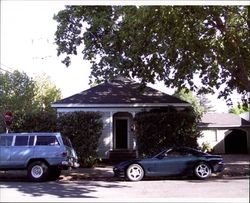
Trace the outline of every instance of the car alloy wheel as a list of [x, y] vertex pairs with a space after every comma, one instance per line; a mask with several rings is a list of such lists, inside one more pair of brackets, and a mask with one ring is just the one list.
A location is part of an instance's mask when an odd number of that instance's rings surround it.
[[43, 173], [43, 168], [39, 165], [34, 165], [36, 166], [32, 167], [31, 171], [31, 175], [35, 178], [39, 178], [43, 175], [44, 171]]
[[127, 177], [130, 181], [139, 181], [143, 178], [144, 174], [144, 171], [142, 167], [138, 164], [134, 164], [130, 165], [127, 169], [126, 173]]
[[209, 166], [207, 165], [209, 164], [203, 163], [199, 163], [195, 168], [195, 174], [198, 178], [203, 179], [208, 178], [211, 174], [211, 170]]

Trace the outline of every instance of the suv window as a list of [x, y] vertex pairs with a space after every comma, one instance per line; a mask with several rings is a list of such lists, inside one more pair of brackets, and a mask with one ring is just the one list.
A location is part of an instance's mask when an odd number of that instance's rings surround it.
[[0, 146], [11, 146], [12, 144], [13, 136], [0, 136]]
[[43, 146], [52, 146], [59, 145], [59, 143], [56, 137], [54, 136], [37, 136], [37, 138], [36, 145]]
[[15, 146], [27, 146], [28, 144], [28, 136], [16, 136], [15, 142]]

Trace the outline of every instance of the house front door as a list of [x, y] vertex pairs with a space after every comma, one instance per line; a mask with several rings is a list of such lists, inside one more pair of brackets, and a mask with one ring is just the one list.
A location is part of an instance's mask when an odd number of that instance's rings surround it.
[[116, 118], [115, 121], [115, 148], [118, 149], [127, 149], [128, 147], [128, 119], [126, 118]]

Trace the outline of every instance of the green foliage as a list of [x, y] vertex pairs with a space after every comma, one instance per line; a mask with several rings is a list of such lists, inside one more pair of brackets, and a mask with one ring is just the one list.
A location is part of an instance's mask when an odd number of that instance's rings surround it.
[[[58, 23], [55, 40], [57, 45], [58, 55], [67, 54], [63, 62], [66, 66], [70, 65], [70, 55], [77, 55], [79, 50], [83, 53], [84, 59], [92, 61], [92, 68], [91, 77], [98, 82], [119, 75], [141, 79], [142, 84], [164, 81], [165, 85], [169, 87], [176, 87], [180, 89], [184, 87], [202, 93], [212, 93], [217, 89], [221, 88], [220, 97], [228, 98], [232, 91], [236, 90], [246, 98], [247, 94], [250, 90], [250, 35], [250, 6], [244, 6], [67, 6], [53, 17]], [[200, 85], [194, 82], [195, 75], [199, 77]], [[84, 43], [84, 50], [76, 49]]]
[[229, 113], [233, 113], [238, 115], [245, 112], [250, 112], [250, 105], [242, 104], [241, 105], [239, 102], [237, 106], [230, 109], [229, 112]]
[[[4, 122], [3, 115], [6, 111], [11, 111], [14, 117], [13, 124], [10, 130], [12, 131], [19, 130], [17, 131], [27, 130], [29, 131], [33, 129], [28, 126], [29, 124], [34, 127], [34, 131], [45, 129], [47, 122], [45, 117], [44, 119], [44, 127], [42, 127], [43, 124], [34, 124], [35, 120], [43, 119], [44, 116], [54, 115], [55, 113], [50, 104], [55, 101], [61, 98], [60, 90], [55, 87], [49, 80], [49, 78], [43, 75], [34, 80], [28, 77], [24, 72], [20, 72], [16, 70], [12, 73], [8, 72], [4, 74], [0, 72], [0, 113], [1, 117], [0, 126], [0, 131], [5, 132], [5, 126]], [[52, 127], [47, 126], [48, 130]], [[48, 122], [50, 122], [50, 118], [48, 118]], [[34, 120], [32, 123], [32, 118]]]
[[15, 132], [55, 132], [57, 131], [56, 118], [57, 120], [56, 112], [50, 111], [51, 112], [41, 111], [37, 111], [35, 112], [28, 112], [24, 114], [16, 114], [13, 121], [12, 131]]
[[199, 100], [200, 106], [202, 106], [204, 109], [204, 113], [210, 112], [214, 112], [215, 110], [212, 108], [215, 107], [211, 104], [211, 100], [204, 94], [200, 94], [202, 95], [197, 95], [197, 96]]
[[61, 114], [58, 119], [58, 130], [65, 136], [69, 137], [73, 145], [76, 150], [79, 157], [80, 164], [85, 167], [88, 167], [95, 163], [97, 155], [96, 151], [98, 146], [100, 136], [101, 136], [103, 124], [101, 120], [101, 114], [94, 112], [72, 112], [74, 113]]
[[191, 147], [197, 147], [197, 139], [200, 135], [198, 128], [198, 119], [195, 112], [190, 109], [186, 109], [183, 111], [179, 112], [173, 108], [162, 110], [154, 110], [150, 112], [141, 112], [136, 114], [135, 118], [136, 132], [139, 150], [139, 154], [149, 156], [159, 152], [159, 149], [164, 148], [183, 145]]
[[213, 153], [213, 146], [212, 148], [209, 142], [203, 142], [201, 146], [200, 150], [207, 153]]
[[34, 107], [35, 107], [33, 97], [34, 99], [35, 93], [35, 82], [31, 79], [24, 73], [22, 73], [18, 71], [14, 71], [13, 73], [8, 73], [8, 72], [4, 74], [0, 72], [0, 112], [3, 113], [6, 111], [10, 110], [11, 111], [15, 114], [16, 113], [24, 113], [30, 111], [32, 111]]
[[61, 91], [58, 89], [56, 87], [50, 80], [50, 79], [47, 75], [43, 74], [35, 78], [35, 95], [34, 99], [38, 108], [43, 110], [44, 111], [51, 111], [55, 110], [51, 107], [51, 103], [61, 99]]
[[201, 116], [204, 113], [205, 109], [203, 106], [201, 106], [199, 102], [197, 97], [195, 97], [195, 96], [192, 92], [187, 89], [182, 89], [180, 90], [175, 92], [174, 95], [175, 96], [185, 101], [190, 103], [192, 106], [197, 115]]

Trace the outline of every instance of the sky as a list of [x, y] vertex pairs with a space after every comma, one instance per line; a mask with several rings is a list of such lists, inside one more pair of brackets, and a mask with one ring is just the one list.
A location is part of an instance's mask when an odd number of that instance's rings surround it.
[[[82, 59], [82, 55], [74, 56], [71, 64], [68, 68], [63, 64], [61, 63], [62, 57], [58, 57], [55, 43], [54, 42], [54, 32], [55, 34], [57, 24], [53, 17], [58, 11], [62, 10], [69, 1], [62, 1], [56, 0], [52, 1], [46, 0], [42, 1], [28, 0], [23, 1], [7, 0], [2, 0], [1, 3], [1, 65], [1, 71], [10, 71], [17, 70], [25, 72], [30, 77], [34, 77], [43, 73], [49, 76], [51, 80], [61, 91], [64, 98], [85, 90], [89, 88], [90, 63], [87, 61]], [[222, 99], [217, 99], [217, 94], [208, 97], [217, 112], [227, 112], [228, 108], [225, 101]], [[173, 94], [174, 90], [165, 87], [163, 83], [157, 83], [159, 84], [149, 86], [169, 94]], [[99, 6], [105, 2], [108, 3], [111, 1], [91, 1], [91, 3], [87, 1], [70, 1], [71, 3], [78, 4], [89, 4], [87, 5], [98, 3]], [[132, 4], [133, 1], [119, 1], [123, 4]], [[233, 97], [233, 101], [238, 101], [239, 97], [236, 93]], [[142, 1], [144, 4], [151, 1]]]

